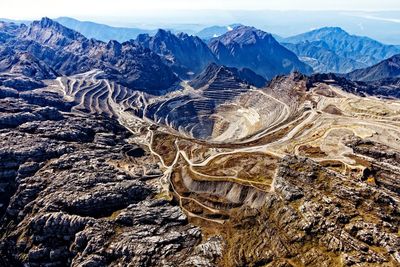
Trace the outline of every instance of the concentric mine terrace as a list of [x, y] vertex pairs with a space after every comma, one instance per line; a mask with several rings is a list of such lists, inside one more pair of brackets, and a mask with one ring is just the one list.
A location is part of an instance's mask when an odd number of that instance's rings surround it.
[[163, 177], [148, 181], [160, 187], [158, 197], [172, 200], [181, 207], [192, 223], [202, 228], [204, 237], [219, 235], [225, 239], [224, 256], [219, 260], [222, 265], [260, 266], [269, 263], [273, 266], [332, 266], [339, 263], [368, 265], [377, 262], [382, 266], [396, 266], [400, 262], [398, 229], [400, 218], [399, 202], [400, 148], [400, 101], [357, 96], [346, 92], [334, 81], [322, 81], [309, 84], [306, 77], [295, 74], [274, 79], [269, 86], [260, 89], [242, 84], [227, 85], [215, 83], [195, 89], [185, 82], [181, 84], [182, 90], [162, 96], [150, 96], [98, 78], [98, 70], [79, 75], [61, 78], [48, 82], [48, 87], [40, 90], [55, 92], [74, 104], [72, 112], [82, 114], [93, 113], [115, 118], [133, 134], [132, 142], [145, 145], [159, 163], [163, 172]]

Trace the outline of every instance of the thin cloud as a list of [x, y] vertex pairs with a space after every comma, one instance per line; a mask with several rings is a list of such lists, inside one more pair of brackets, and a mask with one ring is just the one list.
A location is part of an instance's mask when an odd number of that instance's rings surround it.
[[365, 14], [346, 14], [348, 15], [356, 17], [368, 19], [382, 21], [396, 23], [400, 23], [400, 19], [394, 18], [389, 18], [381, 17], [373, 15]]

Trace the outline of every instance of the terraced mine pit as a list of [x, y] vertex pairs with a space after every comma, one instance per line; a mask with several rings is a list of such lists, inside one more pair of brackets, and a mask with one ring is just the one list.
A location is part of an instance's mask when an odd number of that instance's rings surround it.
[[[315, 73], [269, 34], [252, 27], [231, 25], [225, 33], [206, 44], [198, 37], [161, 30], [154, 35], [140, 34], [137, 39], [121, 43], [91, 39], [48, 18], [27, 25], [0, 21], [0, 266], [99, 266], [294, 267], [399, 267], [400, 262], [400, 60], [398, 48], [348, 34], [336, 27], [317, 30], [301, 36], [311, 36], [325, 40], [285, 45], [305, 56], [300, 50], [306, 49], [318, 70], [343, 68], [343, 75]], [[363, 61], [361, 67], [383, 61], [373, 66], [344, 74], [355, 67], [358, 59]], [[310, 76], [290, 72], [296, 69]]]
[[[320, 259], [325, 267], [343, 260], [350, 261], [352, 257], [381, 262], [391, 267], [394, 259], [400, 260], [400, 254], [394, 250], [398, 237], [396, 226], [399, 222], [399, 184], [396, 177], [400, 175], [399, 157], [400, 145], [400, 102], [396, 100], [382, 100], [369, 97], [360, 97], [346, 92], [336, 86], [320, 83], [307, 88], [305, 78], [294, 75], [276, 79], [267, 87], [259, 89], [250, 86], [217, 90], [204, 87], [196, 90], [183, 82], [181, 92], [160, 96], [145, 95], [97, 78], [98, 71], [57, 80], [59, 84], [51, 83], [45, 90], [59, 93], [73, 103], [72, 111], [79, 114], [94, 113], [116, 118], [134, 134], [134, 141], [148, 146], [151, 153], [159, 162], [163, 175], [155, 182], [160, 189], [159, 197], [176, 201], [186, 214], [191, 222], [202, 227], [205, 235], [222, 235], [226, 241], [226, 255], [221, 261], [228, 266], [234, 265], [231, 259], [242, 265], [260, 264], [257, 259], [263, 254], [267, 262], [273, 262], [276, 257], [295, 266], [307, 265], [307, 255], [311, 255], [317, 263]], [[391, 218], [388, 222], [393, 228], [383, 226], [379, 228], [391, 241], [387, 251], [376, 250], [377, 243], [366, 241], [349, 230], [346, 238], [338, 237], [344, 234], [342, 228], [362, 220], [372, 220], [373, 228], [383, 215], [377, 206], [371, 210], [376, 194], [386, 202], [387, 215]], [[333, 223], [329, 231], [331, 240], [322, 244], [314, 243], [328, 233], [326, 226], [317, 225], [322, 218], [317, 210], [318, 203], [330, 203], [326, 214], [322, 215], [325, 223]], [[304, 239], [305, 232], [315, 231], [315, 238]], [[364, 205], [356, 196], [361, 194], [366, 198]], [[328, 244], [336, 239], [349, 243]], [[377, 152], [376, 147], [382, 147], [384, 152]], [[332, 203], [342, 203], [334, 208]], [[303, 252], [293, 254], [290, 250]], [[362, 247], [354, 248], [351, 244]]]

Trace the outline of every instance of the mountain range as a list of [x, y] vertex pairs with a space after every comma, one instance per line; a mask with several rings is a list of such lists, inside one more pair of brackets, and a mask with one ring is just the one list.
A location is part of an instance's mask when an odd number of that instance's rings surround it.
[[[358, 70], [346, 75], [348, 79], [360, 81], [371, 81], [398, 78], [396, 55], [386, 62], [385, 58], [397, 52], [398, 47], [385, 45], [368, 38], [353, 36], [338, 28], [326, 28], [284, 39], [286, 48], [276, 41], [272, 35], [252, 27], [237, 25], [219, 36], [211, 39], [207, 43], [199, 37], [183, 33], [175, 34], [170, 31], [160, 29], [153, 35], [140, 33], [135, 40], [125, 42], [111, 41], [105, 42], [88, 38], [82, 34], [48, 18], [44, 18], [27, 26], [4, 21], [0, 25], [0, 67], [3, 83], [29, 87], [39, 87], [41, 80], [53, 78], [60, 75], [71, 75], [89, 71], [95, 68], [102, 70], [101, 76], [115, 81], [124, 86], [154, 94], [161, 94], [173, 89], [181, 80], [189, 80], [199, 74], [211, 64], [216, 64], [239, 69], [243, 74], [247, 73], [250, 80], [249, 84], [266, 84], [258, 76], [271, 81], [275, 76], [297, 71], [307, 74], [314, 72], [330, 72], [341, 73], [345, 70]], [[364, 68], [381, 59], [384, 60], [375, 66]], [[301, 61], [302, 60], [313, 66], [315, 70]], [[307, 54], [300, 52], [302, 46]], [[10, 80], [10, 76], [20, 75]]]
[[305, 62], [312, 66], [315, 72], [328, 72], [345, 73], [360, 68], [368, 67], [392, 56], [400, 53], [400, 46], [386, 45], [367, 37], [363, 37], [351, 35], [339, 27], [326, 27], [283, 39], [281, 41], [287, 48], [291, 50]]
[[[7, 56], [6, 51], [19, 51], [28, 53], [47, 64], [58, 73], [69, 75], [86, 71], [94, 67], [102, 69], [107, 77], [114, 79], [119, 79], [124, 75], [123, 83], [127, 86], [132, 86], [137, 89], [153, 90], [157, 87], [162, 87], [161, 91], [173, 85], [178, 79], [172, 72], [176, 73], [180, 78], [185, 79], [200, 72], [209, 64], [213, 62], [230, 67], [248, 68], [267, 79], [272, 79], [275, 75], [286, 74], [296, 70], [306, 73], [311, 73], [311, 68], [302, 62], [291, 52], [282, 46], [269, 34], [251, 27], [239, 26], [216, 38], [212, 39], [208, 45], [198, 37], [189, 35], [183, 33], [177, 34], [164, 30], [158, 30], [154, 37], [147, 34], [140, 34], [136, 40], [120, 43], [116, 41], [103, 42], [95, 39], [91, 39], [48, 18], [44, 18], [40, 21], [35, 21], [28, 27], [21, 25], [16, 30], [14, 24], [9, 24], [4, 32], [6, 40], [3, 47], [8, 49], [3, 51], [3, 55]], [[150, 75], [158, 75], [159, 79], [150, 79]]]
[[80, 33], [67, 28], [56, 22], [47, 18], [38, 21], [34, 21], [28, 28], [22, 26], [19, 32], [6, 40], [0, 47], [0, 51], [1, 59], [9, 58], [15, 54], [22, 52], [27, 53], [33, 58], [40, 61], [42, 65], [46, 65], [60, 75], [70, 75], [89, 71], [95, 68], [103, 70], [103, 75], [113, 80], [117, 80], [122, 84], [140, 90], [151, 91], [155, 93], [165, 90], [179, 80], [169, 67], [164, 64], [158, 55], [143, 47], [134, 42], [128, 42], [120, 43], [116, 41], [110, 41], [107, 43], [93, 39], [88, 39]]
[[60, 17], [53, 20], [56, 21], [64, 26], [79, 32], [88, 38], [93, 38], [102, 41], [107, 42], [111, 40], [116, 40], [119, 42], [123, 42], [127, 41], [131, 39], [135, 39], [139, 34], [153, 34], [157, 31], [138, 28], [118, 27], [114, 27], [107, 25], [93, 22], [89, 21], [81, 21], [68, 17]]
[[[371, 66], [383, 60], [400, 53], [400, 46], [386, 45], [367, 37], [352, 35], [338, 27], [326, 27], [290, 37], [285, 38], [275, 35], [271, 36], [286, 48], [296, 54], [299, 59], [307, 65], [296, 62], [282, 48], [272, 57], [261, 58], [261, 62], [271, 61], [270, 66], [257, 66], [257, 52], [253, 51], [253, 59], [245, 64], [239, 64], [233, 59], [240, 57], [232, 44], [226, 48], [234, 50], [235, 56], [229, 55], [229, 60], [220, 53], [225, 53], [215, 47], [217, 38], [222, 40], [225, 36], [234, 42], [233, 34], [228, 33], [232, 31], [235, 33], [246, 27], [239, 24], [233, 24], [225, 26], [211, 26], [197, 32], [194, 36], [180, 33], [173, 30], [151, 30], [136, 28], [113, 27], [88, 21], [81, 21], [67, 17], [61, 17], [54, 20], [61, 24], [78, 32], [86, 37], [106, 42], [112, 39], [122, 42], [134, 39], [157, 54], [161, 55], [167, 65], [171, 66], [178, 75], [185, 79], [197, 74], [209, 63], [214, 62], [235, 67], [248, 67], [269, 79], [276, 74], [287, 73], [289, 69], [310, 73], [308, 66], [312, 67], [314, 73], [327, 73], [331, 72], [343, 74], [354, 70]], [[293, 66], [278, 67], [282, 62], [276, 66], [275, 58], [279, 58], [282, 53], [287, 57], [284, 65], [293, 64]], [[191, 49], [190, 57], [183, 56], [182, 49], [190, 49], [188, 45], [193, 48], [197, 47], [199, 51], [195, 53]], [[161, 31], [170, 32], [169, 39], [175, 45], [167, 44], [168, 41], [162, 39]], [[9, 33], [3, 32], [0, 36], [0, 40], [9, 37]], [[210, 53], [199, 39], [201, 39], [210, 47], [212, 55]], [[13, 27], [18, 27], [21, 22], [16, 22]], [[164, 47], [155, 47], [163, 42]], [[268, 69], [272, 72], [267, 74], [264, 69]], [[177, 39], [181, 39], [182, 44], [178, 44]], [[240, 63], [244, 63], [243, 59], [237, 59]], [[262, 48], [262, 50], [268, 51], [268, 49]], [[259, 43], [263, 41], [260, 38]], [[263, 45], [258, 44], [261, 48]]]
[[[0, 26], [0, 266], [59, 266], [64, 267], [87, 266], [196, 266], [209, 267], [272, 266], [288, 267], [301, 266], [340, 266], [397, 267], [400, 263], [400, 179], [400, 53], [373, 65], [347, 73], [316, 73], [294, 53], [282, 45], [270, 34], [255, 28], [240, 25], [221, 31], [219, 35], [206, 41], [196, 36], [161, 29], [153, 34], [144, 33], [123, 43], [115, 40], [102, 41], [89, 37], [48, 18], [26, 24], [3, 22]], [[340, 30], [310, 46], [308, 52], [320, 56], [319, 68], [324, 68], [322, 60], [335, 60], [339, 52], [332, 52], [334, 34], [341, 36]], [[335, 67], [357, 65], [355, 55], [340, 54]], [[348, 44], [339, 38], [337, 45], [345, 50], [359, 42]], [[373, 53], [367, 48], [360, 49], [365, 53]], [[378, 50], [382, 58], [386, 48]]]

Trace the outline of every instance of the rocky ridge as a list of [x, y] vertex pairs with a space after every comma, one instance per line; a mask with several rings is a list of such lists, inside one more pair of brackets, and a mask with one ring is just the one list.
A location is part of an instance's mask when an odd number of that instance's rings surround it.
[[377, 64], [370, 67], [356, 70], [345, 75], [345, 77], [352, 80], [358, 81], [369, 82], [373, 82], [386, 80], [391, 79], [396, 79], [400, 78], [400, 54], [394, 56], [382, 61]]
[[[35, 21], [27, 28], [0, 44], [0, 59], [3, 63], [3, 71], [7, 71], [6, 67], [9, 60], [16, 55], [19, 63], [12, 66], [23, 65], [28, 78], [38, 78], [35, 73], [40, 73], [44, 69], [51, 69], [60, 75], [70, 75], [98, 69], [104, 72], [104, 77], [136, 90], [141, 90], [155, 95], [167, 90], [179, 80], [169, 67], [164, 64], [159, 56], [134, 42], [120, 43], [116, 41], [111, 41], [107, 43], [92, 39], [88, 39], [79, 33], [65, 27], [58, 23], [46, 17], [39, 21]], [[24, 60], [18, 57], [21, 53], [26, 54], [37, 61], [37, 65], [31, 65], [29, 70], [24, 64]]]

